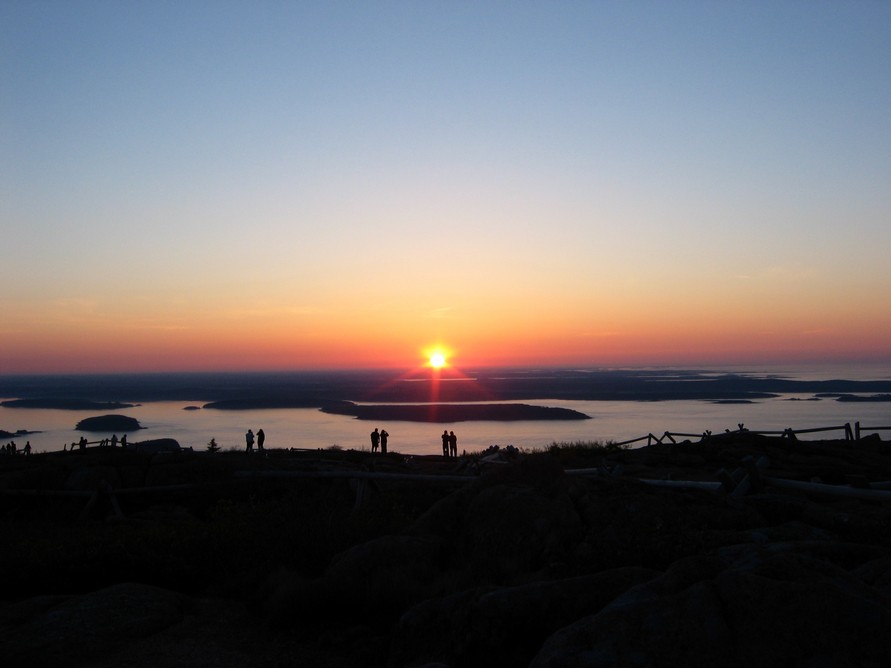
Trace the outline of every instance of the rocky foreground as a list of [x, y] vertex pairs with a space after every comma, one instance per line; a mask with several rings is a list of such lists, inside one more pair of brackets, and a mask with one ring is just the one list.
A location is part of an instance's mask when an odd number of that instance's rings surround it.
[[806, 442], [736, 433], [698, 443], [658, 444], [637, 450], [564, 446], [545, 453], [492, 452], [460, 460], [351, 452], [189, 453], [148, 456], [111, 449], [0, 459], [2, 624], [0, 648], [4, 666], [491, 666], [885, 666], [891, 656], [891, 502], [882, 484], [891, 480], [891, 444], [880, 440]]

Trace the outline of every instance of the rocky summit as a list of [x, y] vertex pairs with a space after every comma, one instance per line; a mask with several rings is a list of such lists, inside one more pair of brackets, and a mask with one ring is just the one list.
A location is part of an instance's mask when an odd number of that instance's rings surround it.
[[0, 639], [5, 665], [124, 666], [533, 666], [885, 666], [891, 650], [891, 445], [875, 436], [846, 441], [803, 441], [738, 432], [681, 443], [658, 443], [638, 449], [568, 445], [533, 453], [498, 447], [458, 459], [333, 450], [250, 453], [135, 452], [109, 448], [0, 459], [2, 590]]

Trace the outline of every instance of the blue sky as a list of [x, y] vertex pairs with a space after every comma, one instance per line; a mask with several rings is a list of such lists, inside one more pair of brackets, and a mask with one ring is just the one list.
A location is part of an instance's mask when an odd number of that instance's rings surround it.
[[[879, 2], [300, 3], [273, 2], [9, 2], [0, 7], [0, 216], [6, 253], [0, 309], [15, 316], [0, 328], [0, 369], [125, 367], [128, 358], [141, 367], [219, 366], [234, 358], [249, 366], [398, 363], [400, 349], [441, 338], [478, 362], [597, 363], [679, 361], [768, 360], [808, 351], [810, 358], [889, 357], [891, 224], [891, 4]], [[363, 346], [355, 340], [356, 323], [390, 322]], [[204, 358], [200, 342], [222, 329], [232, 336]], [[260, 342], [251, 324], [291, 336]], [[640, 333], [653, 320], [664, 323], [664, 337]]]

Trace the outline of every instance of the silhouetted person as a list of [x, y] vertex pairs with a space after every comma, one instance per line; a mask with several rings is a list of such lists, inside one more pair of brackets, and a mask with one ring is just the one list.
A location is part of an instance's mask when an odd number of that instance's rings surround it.
[[386, 430], [382, 430], [380, 434], [380, 446], [382, 455], [387, 453], [388, 432]]
[[370, 435], [371, 443], [371, 448], [373, 454], [377, 451], [380, 441], [380, 434], [377, 427]]
[[246, 447], [246, 451], [250, 453], [253, 449], [254, 443], [254, 432], [250, 429], [245, 433]]
[[31, 454], [31, 446], [30, 441], [27, 441], [24, 447], [24, 453], [26, 456]]
[[265, 432], [262, 428], [257, 431], [257, 441], [258, 451], [264, 451], [265, 436]]
[[442, 452], [444, 457], [449, 457], [449, 450], [450, 440], [449, 435], [447, 430], [444, 430], [442, 437]]
[[452, 458], [457, 458], [457, 438], [453, 431], [449, 435], [449, 447]]
[[[79, 450], [84, 450], [86, 449], [87, 441], [85, 437], [81, 437], [78, 442]], [[116, 443], [117, 439], [116, 434], [113, 439], [113, 443]]]
[[121, 437], [120, 441], [120, 445], [123, 449], [127, 447], [127, 435], [125, 434]]
[[[111, 447], [117, 447], [118, 443], [118, 438], [116, 434], [113, 434], [111, 441]], [[86, 444], [85, 442], [84, 445]]]

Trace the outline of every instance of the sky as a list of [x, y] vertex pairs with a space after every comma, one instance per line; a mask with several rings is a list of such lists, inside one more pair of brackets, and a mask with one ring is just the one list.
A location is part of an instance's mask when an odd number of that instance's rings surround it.
[[339, 2], [7, 0], [0, 10], [0, 374], [414, 367], [439, 345], [455, 367], [697, 365], [890, 361], [891, 352], [891, 3], [878, 1], [614, 2]]

